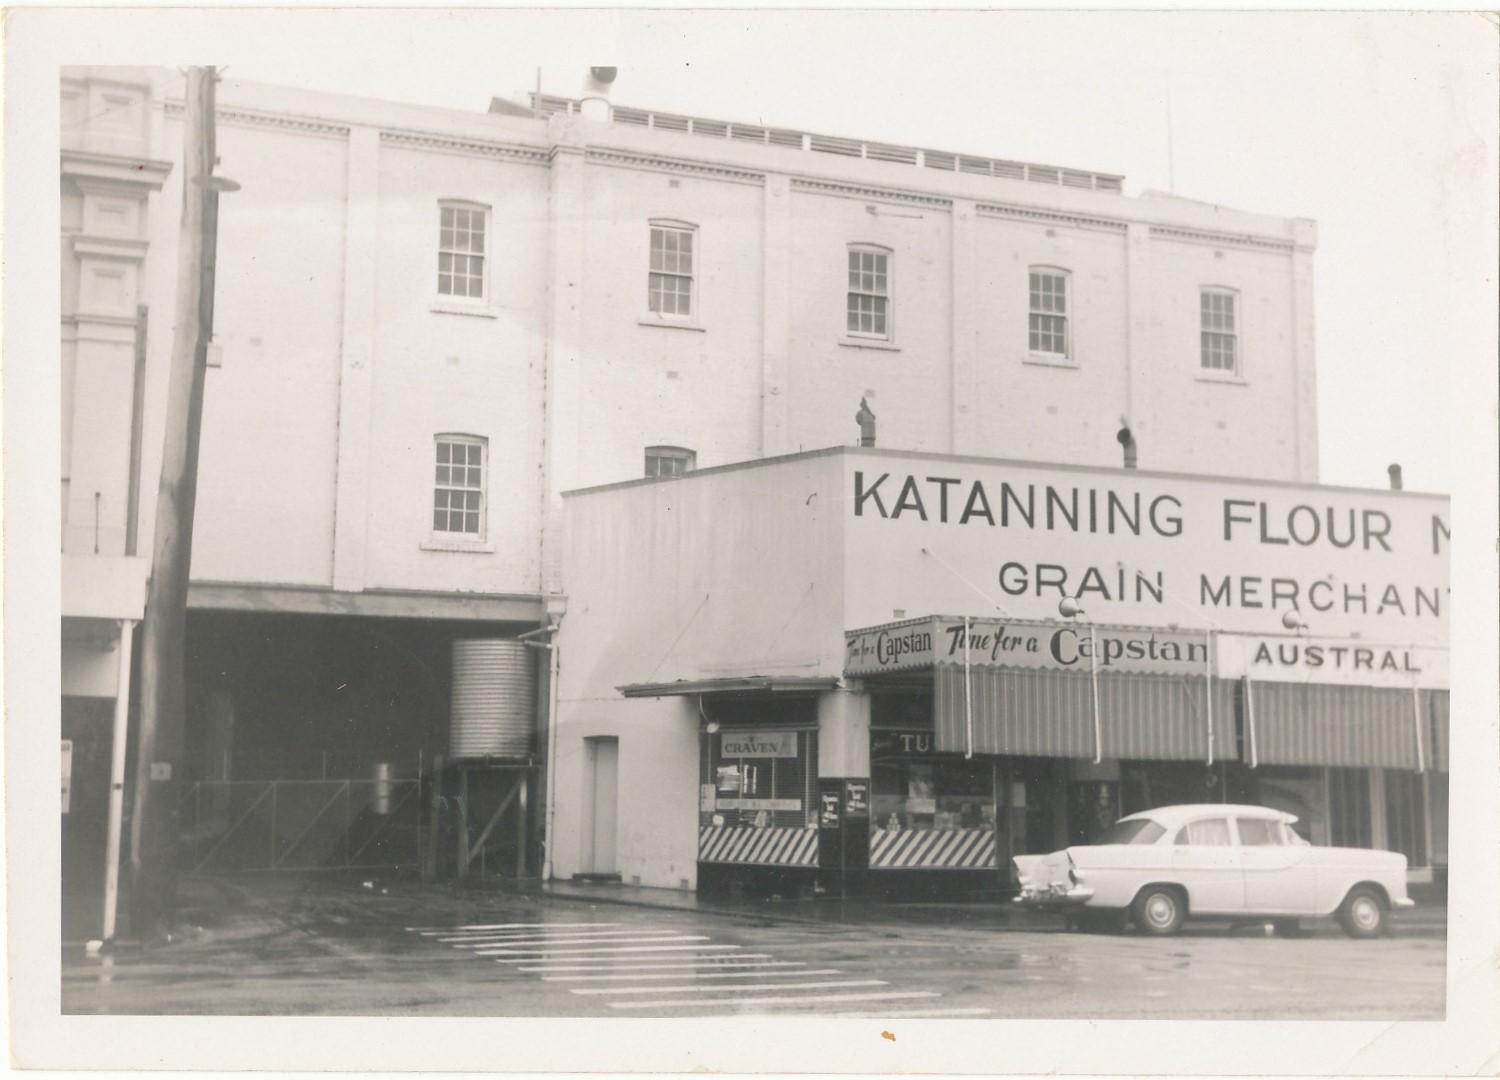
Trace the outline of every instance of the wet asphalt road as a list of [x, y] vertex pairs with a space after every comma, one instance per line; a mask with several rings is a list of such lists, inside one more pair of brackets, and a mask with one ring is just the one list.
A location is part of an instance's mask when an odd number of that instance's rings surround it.
[[877, 920], [854, 926], [472, 892], [389, 884], [387, 894], [351, 883], [268, 882], [228, 887], [226, 911], [201, 904], [188, 913], [203, 926], [170, 945], [89, 958], [77, 946], [63, 949], [63, 1012], [136, 1014], [718, 1017], [747, 1013], [990, 1018], [1442, 1019], [1445, 939], [1435, 934], [1397, 934], [1379, 941], [1354, 941], [1327, 924], [1296, 940], [1205, 925], [1166, 941], [1137, 935], [1009, 928], [981, 908], [971, 916], [933, 905], [891, 906]]

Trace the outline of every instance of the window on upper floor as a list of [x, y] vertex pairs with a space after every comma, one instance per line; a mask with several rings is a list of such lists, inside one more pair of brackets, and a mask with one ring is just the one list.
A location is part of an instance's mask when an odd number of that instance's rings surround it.
[[485, 481], [487, 440], [475, 436], [452, 434], [435, 436], [436, 465], [433, 504], [433, 532], [449, 538], [483, 540], [485, 533]]
[[891, 324], [891, 252], [887, 249], [869, 245], [850, 245], [847, 251], [848, 279], [846, 331], [851, 336], [889, 339]]
[[655, 315], [678, 319], [688, 319], [694, 316], [694, 267], [696, 226], [683, 222], [651, 221], [650, 236], [648, 282], [648, 310]]
[[486, 238], [489, 210], [482, 205], [456, 201], [440, 202], [440, 234], [438, 260], [438, 295], [482, 301], [487, 298], [487, 273]]
[[1207, 371], [1233, 374], [1239, 371], [1237, 293], [1229, 288], [1205, 287], [1200, 292], [1200, 367]]
[[690, 449], [674, 446], [650, 446], [645, 449], [645, 476], [649, 478], [666, 478], [677, 477], [696, 468], [696, 453]]
[[1070, 276], [1067, 270], [1053, 267], [1033, 267], [1029, 269], [1028, 348], [1030, 352], [1065, 359], [1071, 356], [1071, 340], [1069, 326], [1069, 296]]

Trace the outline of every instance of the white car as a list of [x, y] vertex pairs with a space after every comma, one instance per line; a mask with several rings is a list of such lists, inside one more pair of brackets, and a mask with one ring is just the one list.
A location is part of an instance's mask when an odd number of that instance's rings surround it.
[[1412, 907], [1406, 891], [1406, 856], [1394, 852], [1310, 845], [1291, 828], [1296, 816], [1266, 807], [1225, 804], [1167, 806], [1127, 816], [1114, 824], [1093, 844], [1066, 848], [1048, 855], [1024, 855], [1013, 858], [1020, 877], [1019, 905], [1072, 912], [1075, 916], [1120, 919], [1127, 912], [1143, 932], [1160, 935], [1174, 934], [1187, 918], [1257, 919], [1271, 922], [1284, 933], [1296, 932], [1299, 919], [1335, 915], [1351, 937], [1372, 938], [1385, 932], [1391, 911]]

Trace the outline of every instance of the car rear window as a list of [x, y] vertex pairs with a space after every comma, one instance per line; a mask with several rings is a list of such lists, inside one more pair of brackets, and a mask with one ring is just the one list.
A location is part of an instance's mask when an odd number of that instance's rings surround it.
[[1269, 846], [1282, 845], [1286, 843], [1281, 822], [1271, 819], [1237, 818], [1237, 822], [1240, 844], [1244, 846]]
[[1117, 822], [1102, 833], [1093, 843], [1099, 845], [1150, 844], [1160, 838], [1166, 831], [1163, 826], [1149, 819], [1131, 819]]

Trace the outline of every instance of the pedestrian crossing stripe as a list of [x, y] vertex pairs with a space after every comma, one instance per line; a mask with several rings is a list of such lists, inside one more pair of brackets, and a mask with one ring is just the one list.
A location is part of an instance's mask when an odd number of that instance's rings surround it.
[[609, 1007], [616, 1009], [637, 1009], [729, 1006], [734, 1007], [773, 1005], [804, 1005], [808, 1003], [825, 1003], [898, 1000], [940, 997], [940, 993], [932, 991], [892, 991], [888, 992], [811, 994], [740, 998], [708, 998], [664, 999], [648, 1001], [609, 1002]]
[[581, 988], [570, 988], [570, 992], [576, 995], [623, 995], [661, 993], [696, 993], [709, 989], [717, 993], [740, 992], [756, 992], [769, 990], [782, 991], [880, 986], [890, 985], [887, 981], [876, 979], [856, 980], [825, 980], [801, 983], [772, 983], [731, 986], [719, 986], [708, 988], [698, 985], [630, 987]]
[[724, 827], [705, 826], [700, 828], [698, 860], [702, 862], [815, 867], [817, 862], [817, 828], [728, 826]]
[[556, 945], [575, 945], [604, 946], [667, 942], [704, 941], [711, 940], [707, 935], [690, 935], [671, 933], [648, 933], [599, 939], [590, 937], [563, 937], [531, 938], [514, 941], [483, 941], [475, 943], [455, 943], [451, 946], [456, 949], [474, 949], [531, 951], [541, 947]]
[[877, 830], [872, 835], [869, 865], [873, 868], [957, 868], [993, 869], [995, 865], [996, 845], [993, 830], [988, 828]]

